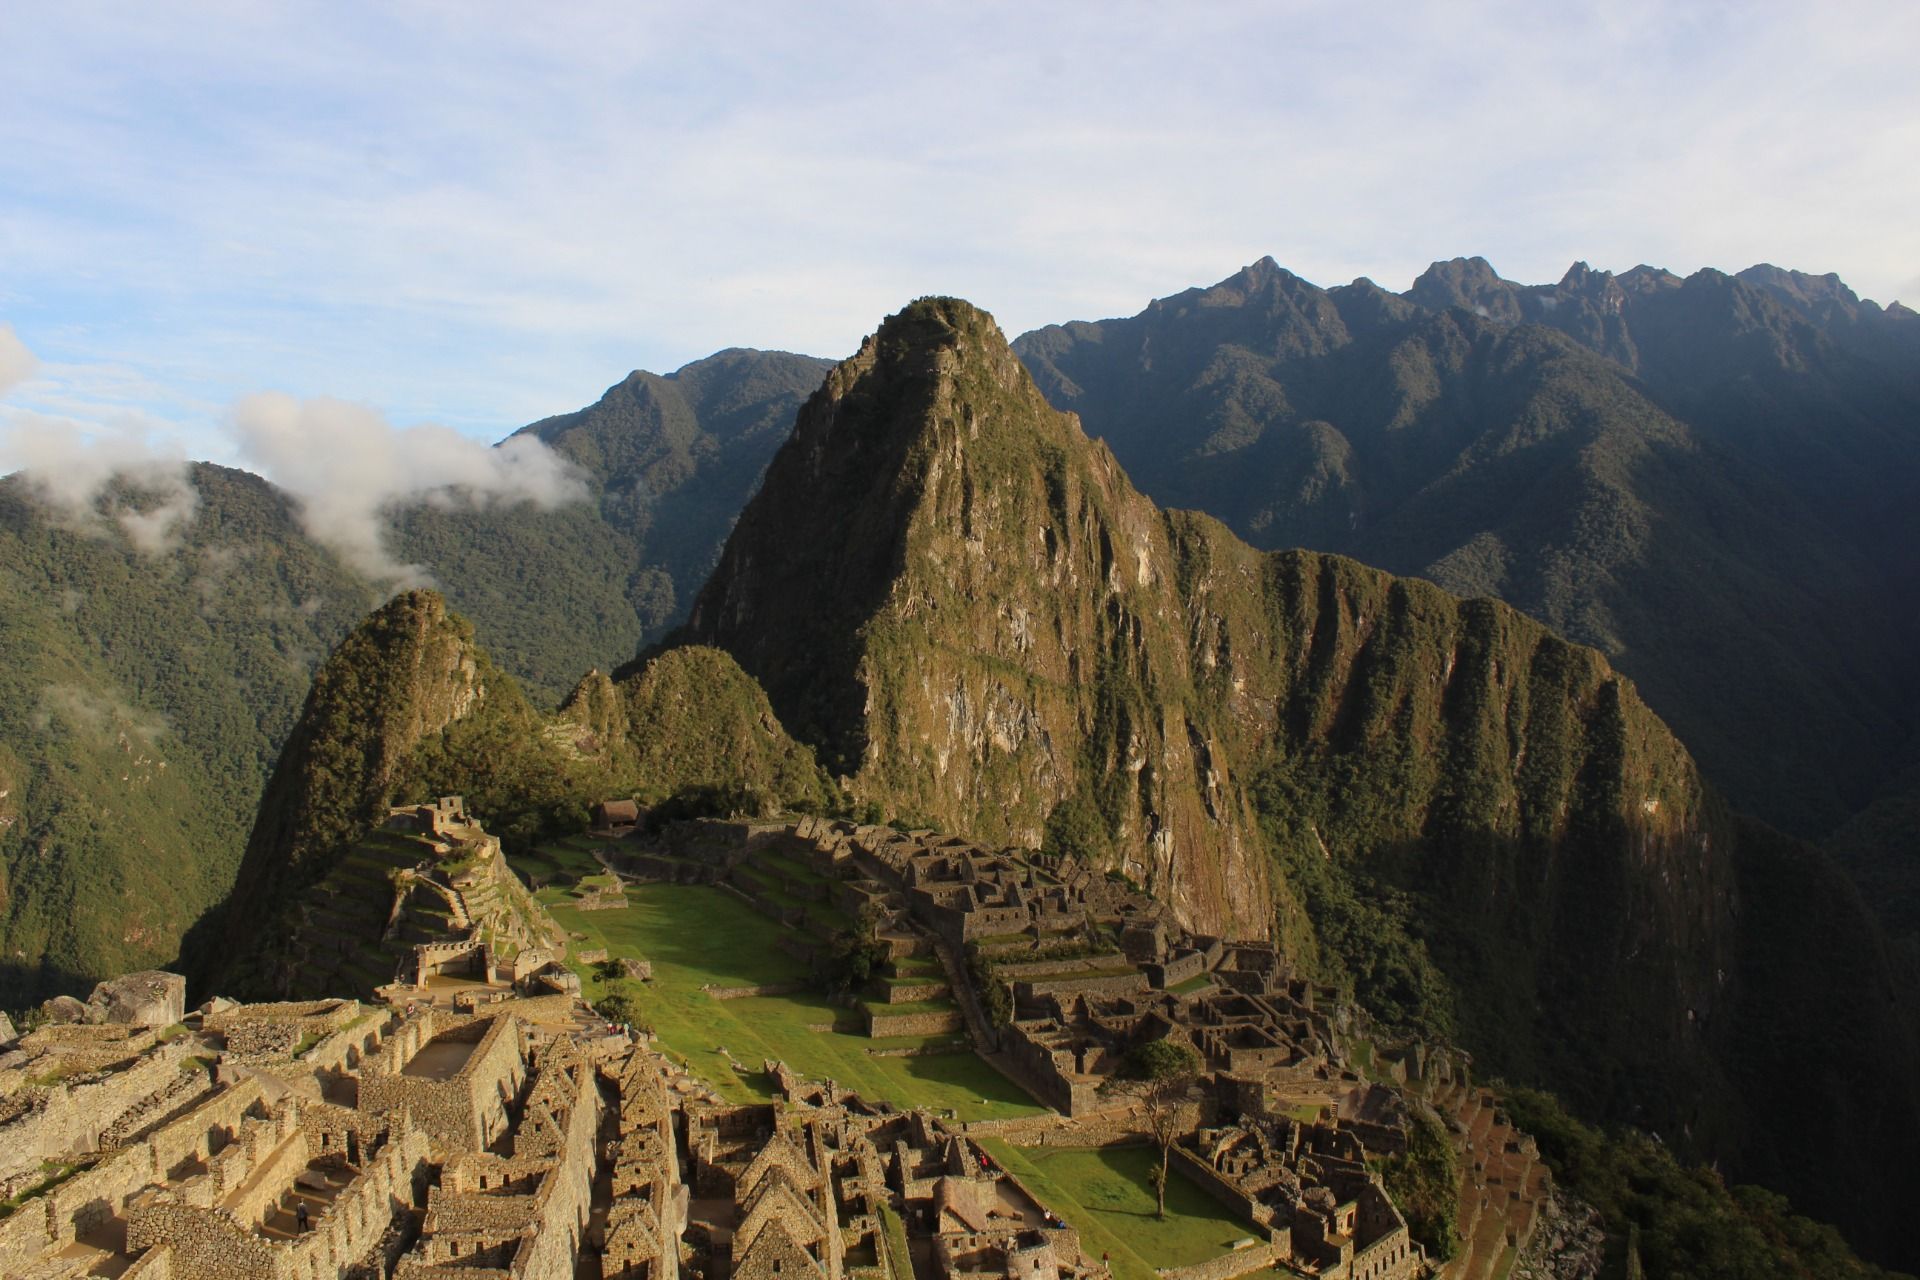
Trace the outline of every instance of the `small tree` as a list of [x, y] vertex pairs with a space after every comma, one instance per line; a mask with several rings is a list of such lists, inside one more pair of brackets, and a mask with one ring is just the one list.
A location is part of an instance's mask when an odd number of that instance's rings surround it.
[[833, 936], [823, 953], [816, 955], [814, 966], [816, 979], [830, 995], [839, 995], [862, 988], [874, 974], [881, 971], [890, 957], [890, 950], [879, 938], [882, 914], [872, 903], [863, 905], [853, 928], [840, 930]]
[[1186, 1042], [1162, 1038], [1143, 1043], [1130, 1050], [1121, 1064], [1121, 1070], [1102, 1085], [1102, 1093], [1126, 1097], [1135, 1100], [1146, 1132], [1158, 1145], [1161, 1162], [1151, 1178], [1159, 1218], [1165, 1218], [1165, 1200], [1171, 1148], [1182, 1134], [1182, 1110], [1203, 1066], [1197, 1052]]
[[650, 1032], [651, 1028], [644, 1020], [640, 1003], [630, 994], [621, 990], [612, 990], [605, 993], [593, 1006], [596, 1012], [609, 1023], [630, 1026], [640, 1032]]

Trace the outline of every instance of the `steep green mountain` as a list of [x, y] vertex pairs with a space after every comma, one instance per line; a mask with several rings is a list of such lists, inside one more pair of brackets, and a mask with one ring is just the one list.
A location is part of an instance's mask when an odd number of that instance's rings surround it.
[[[317, 662], [383, 594], [303, 534], [296, 505], [265, 482], [246, 473], [201, 465], [189, 477], [198, 507], [176, 546], [156, 556], [138, 551], [108, 514], [81, 526], [35, 500], [21, 476], [0, 480], [0, 792], [0, 925], [0, 1007], [16, 1007], [61, 990], [84, 994], [99, 977], [172, 959], [186, 926], [231, 888], [265, 781], [295, 719]], [[801, 401], [828, 366], [804, 356], [731, 350], [662, 377], [635, 372], [590, 408], [526, 427], [583, 469], [595, 500], [555, 510], [497, 504], [478, 511], [429, 502], [390, 513], [396, 554], [424, 566], [474, 618], [478, 633], [546, 707], [559, 702], [583, 669], [618, 662], [678, 618]], [[155, 498], [118, 489], [102, 507], [135, 511]]]
[[662, 656], [617, 685], [596, 671], [585, 678], [557, 714], [540, 714], [475, 641], [473, 627], [433, 592], [416, 590], [394, 597], [353, 630], [320, 668], [265, 791], [231, 894], [185, 945], [197, 979], [221, 991], [254, 996], [326, 994], [325, 976], [300, 966], [303, 898], [351, 858], [392, 807], [455, 793], [509, 846], [586, 828], [589, 805], [611, 796], [637, 796], [651, 804], [677, 795], [723, 793], [724, 803], [820, 809], [829, 802], [830, 786], [807, 751], [781, 731], [763, 695], [726, 655], [693, 647]]
[[[107, 514], [85, 522], [49, 511], [17, 476], [0, 481], [0, 774], [0, 919], [0, 1006], [16, 1007], [56, 990], [84, 989], [101, 975], [171, 961], [182, 932], [231, 882], [261, 777], [291, 723], [315, 660], [373, 599], [366, 586], [302, 534], [288, 500], [254, 475], [201, 465], [190, 473], [198, 508], [170, 547], [155, 554], [136, 549]], [[120, 488], [102, 498], [102, 511], [139, 512], [154, 496]]]
[[1869, 801], [1909, 733], [1920, 684], [1908, 656], [1920, 642], [1920, 616], [1907, 604], [1920, 567], [1920, 317], [1859, 302], [1836, 281], [1757, 267], [1737, 278], [1706, 271], [1686, 280], [1643, 267], [1618, 278], [1577, 265], [1557, 286], [1522, 287], [1500, 279], [1481, 259], [1436, 264], [1402, 297], [1365, 282], [1322, 290], [1264, 260], [1216, 286], [1157, 301], [1131, 319], [1054, 326], [1023, 336], [1015, 347], [1053, 404], [1076, 412], [1157, 501], [1208, 510], [1257, 547], [1302, 546], [1345, 554], [1470, 595], [1494, 595], [1611, 656], [1744, 807], [1803, 835], [1827, 831]]
[[819, 383], [831, 362], [787, 353], [733, 349], [661, 376], [637, 370], [587, 408], [530, 424], [515, 435], [536, 437], [579, 467], [592, 500], [548, 511], [525, 505], [470, 510], [423, 503], [394, 513], [394, 548], [402, 560], [424, 564], [455, 608], [473, 619], [487, 647], [546, 706], [558, 702], [583, 670], [621, 661], [677, 623], [710, 569], [729, 528], [788, 430], [798, 405]]
[[[1046, 403], [987, 316], [956, 300], [928, 299], [893, 317], [808, 401], [679, 635], [732, 652], [798, 739], [814, 744], [859, 801], [987, 840], [1041, 840], [1086, 851], [1165, 895], [1194, 928], [1278, 935], [1308, 967], [1351, 986], [1391, 1023], [1459, 1039], [1485, 1069], [1560, 1088], [1591, 1114], [1630, 1118], [1784, 1189], [1885, 1255], [1900, 1247], [1895, 1206], [1916, 1187], [1900, 1150], [1920, 1139], [1920, 1038], [1912, 988], [1845, 879], [1816, 852], [1731, 813], [1676, 740], [1604, 658], [1511, 609], [1312, 552], [1260, 553], [1207, 516], [1158, 510], [1133, 488], [1107, 449]], [[1525, 336], [1586, 370], [1603, 367], [1556, 335]]]

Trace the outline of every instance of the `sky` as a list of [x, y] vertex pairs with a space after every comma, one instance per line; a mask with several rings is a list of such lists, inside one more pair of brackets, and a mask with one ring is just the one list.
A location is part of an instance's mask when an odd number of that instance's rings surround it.
[[[1910, 1], [1575, 3], [891, 3], [887, 4], [87, 3], [0, 3], [0, 470], [68, 467], [83, 479], [122, 464], [163, 469], [184, 456], [250, 466], [294, 489], [344, 483], [329, 457], [352, 442], [392, 461], [492, 442], [530, 420], [585, 405], [634, 367], [664, 372], [729, 345], [848, 355], [883, 316], [925, 293], [959, 294], [994, 312], [1010, 336], [1045, 323], [1137, 313], [1150, 299], [1219, 280], [1264, 255], [1324, 286], [1364, 276], [1401, 290], [1432, 260], [1479, 253], [1512, 280], [1553, 281], [1577, 258], [1600, 268], [1738, 269], [1759, 261], [1842, 276], [1865, 297], [1920, 303], [1920, 6]], [[535, 497], [565, 489], [536, 457]]]

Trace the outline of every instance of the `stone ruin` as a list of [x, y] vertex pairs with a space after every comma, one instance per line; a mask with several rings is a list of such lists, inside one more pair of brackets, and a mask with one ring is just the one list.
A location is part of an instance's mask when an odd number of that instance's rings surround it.
[[1077, 1234], [961, 1133], [926, 1113], [870, 1104], [828, 1082], [808, 1082], [769, 1062], [775, 1100], [746, 1106], [721, 1102], [648, 1047], [585, 1029], [571, 1000], [506, 998], [471, 1016], [433, 1005], [381, 1006], [342, 1000], [246, 1005], [209, 1001], [172, 1037], [120, 1024], [48, 1025], [22, 1039], [26, 1065], [79, 1064], [90, 1083], [114, 1082], [56, 1116], [16, 1106], [0, 1124], [0, 1151], [64, 1161], [62, 1175], [32, 1187], [0, 1225], [0, 1274], [43, 1280], [110, 1274], [145, 1280], [573, 1280], [586, 1258], [609, 1280], [676, 1280], [679, 1276], [883, 1280], [912, 1270], [900, 1243], [932, 1261], [913, 1273], [936, 1280], [1080, 1280], [1100, 1271], [1081, 1256]]
[[[1268, 1230], [1269, 1239], [1239, 1262], [1372, 1280], [1403, 1280], [1426, 1264], [1364, 1156], [1404, 1150], [1407, 1120], [1394, 1093], [1367, 1084], [1349, 1062], [1329, 990], [1294, 976], [1273, 946], [1191, 934], [1151, 897], [1070, 857], [983, 848], [952, 836], [807, 818], [793, 823], [699, 822], [669, 832], [658, 850], [636, 852], [622, 869], [644, 877], [722, 882], [748, 893], [771, 878], [789, 901], [804, 894], [870, 921], [895, 962], [930, 953], [941, 957], [946, 983], [967, 1009], [974, 1040], [1041, 1101], [1071, 1119], [1097, 1126], [1126, 1103], [1106, 1090], [1135, 1046], [1166, 1037], [1191, 1045], [1201, 1065], [1199, 1114], [1256, 1117], [1219, 1149], [1219, 1169], [1189, 1150], [1183, 1162], [1195, 1180]], [[980, 982], [1003, 987], [1004, 1025], [989, 1027]], [[957, 1187], [938, 1208], [943, 1221], [967, 1221], [967, 1193]], [[877, 981], [924, 996], [895, 970]], [[1286, 1117], [1290, 1110], [1329, 1116], [1312, 1127]], [[1387, 1063], [1395, 1072], [1420, 1071], [1418, 1057]]]
[[456, 795], [429, 803], [391, 808], [383, 826], [356, 843], [302, 900], [289, 950], [292, 957], [282, 978], [283, 994], [351, 993], [366, 998], [396, 983], [416, 989], [454, 990], [468, 985], [570, 995], [578, 987], [563, 963], [566, 937], [507, 865], [498, 839], [487, 832]]
[[[767, 1066], [772, 1102], [725, 1103], [665, 1059], [594, 1019], [571, 990], [541, 984], [566, 945], [529, 934], [504, 965], [488, 950], [479, 973], [436, 967], [472, 937], [417, 942], [415, 982], [389, 985], [384, 1004], [326, 999], [246, 1006], [218, 1000], [156, 1029], [142, 983], [106, 984], [76, 1021], [39, 1027], [0, 1059], [0, 1186], [24, 1204], [0, 1224], [0, 1274], [46, 1279], [84, 1275], [463, 1280], [572, 1277], [585, 1258], [605, 1277], [892, 1280], [903, 1241], [922, 1280], [1094, 1280], [1105, 1271], [1081, 1252], [1079, 1236], [957, 1128]], [[1408, 1280], [1424, 1262], [1366, 1160], [1405, 1147], [1406, 1115], [1396, 1092], [1367, 1084], [1345, 1065], [1341, 1020], [1323, 990], [1293, 976], [1273, 948], [1189, 934], [1145, 894], [1065, 859], [983, 849], [942, 836], [810, 819], [794, 824], [693, 824], [661, 858], [673, 877], [780, 886], [779, 911], [799, 902], [871, 923], [893, 959], [883, 979], [908, 1007], [948, 992], [974, 1038], [1006, 1071], [1097, 1141], [1126, 1135], [1130, 1124], [1101, 1089], [1132, 1046], [1159, 1037], [1191, 1043], [1203, 1063], [1193, 1131], [1174, 1154], [1179, 1170], [1264, 1233], [1181, 1280], [1220, 1280], [1268, 1265], [1311, 1275]], [[498, 850], [453, 798], [395, 814], [394, 835], [436, 843], [455, 862], [436, 883], [465, 896]], [[1483, 1198], [1530, 1195], [1543, 1172], [1485, 1166]], [[1395, 1078], [1446, 1074], [1417, 1048], [1377, 1058]], [[1001, 985], [1011, 1017], [991, 1027], [975, 981]]]
[[[766, 1067], [778, 1086], [775, 1102], [754, 1105], [692, 1104], [685, 1111], [687, 1178], [693, 1196], [688, 1228], [691, 1266], [705, 1274], [766, 1280], [797, 1275], [882, 1280], [907, 1268], [928, 1279], [1075, 1280], [1100, 1270], [1082, 1255], [1078, 1233], [1052, 1213], [1019, 1179], [994, 1165], [974, 1142], [927, 1113], [870, 1104], [828, 1082], [805, 1082], [772, 1061]], [[919, 1268], [895, 1256], [901, 1243], [921, 1254]]]
[[1410, 1237], [1405, 1222], [1366, 1161], [1371, 1151], [1356, 1131], [1337, 1119], [1310, 1122], [1264, 1112], [1195, 1130], [1176, 1145], [1175, 1154], [1187, 1176], [1267, 1230], [1276, 1263], [1303, 1274], [1353, 1280], [1406, 1280], [1425, 1271], [1424, 1253]]

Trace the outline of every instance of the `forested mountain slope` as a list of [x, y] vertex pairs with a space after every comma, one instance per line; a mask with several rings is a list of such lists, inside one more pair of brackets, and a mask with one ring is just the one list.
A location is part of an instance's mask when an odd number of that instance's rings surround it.
[[664, 376], [636, 371], [587, 408], [534, 423], [515, 434], [535, 436], [578, 467], [591, 501], [550, 510], [524, 505], [471, 510], [424, 504], [396, 513], [395, 548], [401, 558], [425, 564], [454, 607], [473, 619], [490, 651], [545, 705], [556, 703], [583, 669], [619, 662], [678, 622], [711, 568], [729, 528], [788, 431], [799, 403], [816, 388], [831, 362], [804, 356], [737, 349], [724, 351]]
[[[155, 554], [138, 549], [112, 517], [85, 518], [37, 500], [24, 476], [0, 480], [0, 984], [0, 1007], [18, 1007], [58, 990], [83, 993], [101, 976], [172, 960], [184, 929], [230, 889], [264, 785], [322, 657], [384, 593], [304, 533], [296, 504], [248, 472], [197, 465], [186, 478], [198, 506], [177, 544]], [[728, 350], [663, 377], [636, 371], [591, 407], [525, 427], [580, 467], [593, 500], [555, 509], [500, 503], [476, 509], [428, 501], [387, 513], [393, 553], [424, 568], [473, 619], [475, 631], [544, 708], [555, 705], [589, 666], [611, 667], [679, 619], [802, 398], [816, 386], [828, 362], [778, 353]], [[152, 498], [117, 489], [104, 503], [134, 511]]]
[[1757, 267], [1734, 278], [1706, 270], [1686, 280], [1643, 267], [1618, 278], [1577, 265], [1558, 286], [1514, 286], [1477, 259], [1437, 264], [1403, 297], [1363, 281], [1322, 290], [1264, 260], [1216, 286], [1157, 301], [1132, 319], [1055, 326], [1024, 335], [1015, 346], [1053, 404], [1075, 411], [1157, 501], [1209, 511], [1257, 546], [1333, 550], [1470, 595], [1494, 595], [1611, 656], [1744, 807], [1805, 835], [1827, 831], [1870, 800], [1910, 732], [1920, 679], [1908, 657], [1920, 643], [1920, 613], [1910, 606], [1920, 546], [1920, 317], [1855, 300], [1836, 280]]
[[[82, 522], [41, 505], [18, 475], [0, 481], [0, 775], [0, 908], [0, 1006], [16, 1007], [55, 990], [84, 990], [103, 975], [171, 961], [183, 930], [230, 886], [263, 777], [294, 719], [314, 665], [339, 635], [377, 599], [370, 587], [303, 534], [287, 498], [254, 475], [201, 465], [190, 476], [199, 507], [173, 546], [156, 554], [137, 550], [108, 519]], [[140, 495], [120, 491], [108, 501], [139, 506]]]

